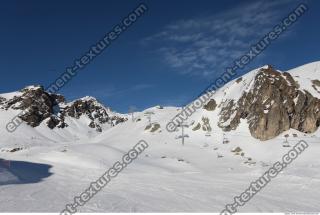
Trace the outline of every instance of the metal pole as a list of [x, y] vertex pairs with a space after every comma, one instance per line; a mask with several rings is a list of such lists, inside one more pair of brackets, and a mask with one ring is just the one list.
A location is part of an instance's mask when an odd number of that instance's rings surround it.
[[184, 147], [184, 126], [182, 124], [182, 144]]

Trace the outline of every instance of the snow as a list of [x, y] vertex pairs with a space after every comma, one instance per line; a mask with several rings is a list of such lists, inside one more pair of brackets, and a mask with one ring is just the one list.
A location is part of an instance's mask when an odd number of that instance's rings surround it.
[[312, 86], [311, 80], [320, 80], [320, 61], [318, 61], [316, 62], [311, 63], [289, 70], [290, 71], [286, 71], [291, 74], [295, 80], [299, 83], [300, 87], [301, 88], [306, 90], [316, 97], [319, 97], [320, 95]]
[[11, 99], [15, 96], [20, 96], [23, 94], [20, 92], [13, 92], [9, 93], [6, 93], [0, 94], [0, 97], [2, 97], [6, 99], [6, 100]]
[[[219, 212], [225, 204], [231, 201], [234, 195], [237, 195], [248, 186], [250, 182], [260, 176], [267, 168], [262, 163], [270, 165], [281, 157], [288, 149], [282, 147], [282, 137], [262, 144], [243, 132], [236, 132], [226, 133], [230, 143], [223, 145], [221, 134], [207, 137], [201, 132], [191, 133], [190, 129], [185, 129], [190, 137], [186, 139], [185, 146], [181, 146], [180, 141], [172, 137], [179, 133], [169, 134], [163, 129], [164, 122], [158, 119], [170, 114], [168, 110], [154, 115], [155, 121], [161, 121], [162, 132], [153, 135], [143, 130], [147, 124], [147, 118], [140, 114], [142, 120], [138, 122], [128, 122], [117, 126], [87, 141], [82, 140], [65, 142], [50, 143], [40, 146], [35, 145], [30, 141], [30, 147], [15, 153], [9, 153], [1, 152], [1, 157], [12, 160], [20, 160], [51, 165], [51, 176], [37, 183], [13, 185], [4, 185], [5, 189], [0, 189], [0, 207], [3, 212], [13, 211], [34, 212], [57, 212], [76, 195], [80, 193], [90, 182], [99, 176], [141, 139], [145, 139], [149, 143], [150, 147], [105, 189], [80, 210], [84, 212], [205, 212]], [[317, 198], [319, 193], [320, 180], [316, 180], [320, 176], [318, 159], [320, 147], [316, 139], [309, 136], [303, 138], [312, 144], [313, 150], [308, 150], [287, 169], [282, 172], [267, 188], [241, 209], [242, 212], [257, 211], [272, 212], [297, 210], [312, 211], [317, 209]], [[244, 164], [245, 159], [235, 155], [230, 151], [237, 146], [241, 147], [246, 155], [258, 163], [255, 166]], [[300, 138], [290, 138], [290, 144], [296, 143]], [[305, 203], [301, 203], [300, 196], [305, 198]], [[217, 153], [224, 157], [218, 158]]]
[[36, 89], [34, 90], [39, 89], [41, 88], [41, 86], [31, 85], [30, 85], [28, 87], [27, 85], [24, 89], [30, 90], [31, 89]]
[[[136, 144], [142, 139], [148, 142], [149, 147], [104, 189], [84, 206], [80, 208], [80, 212], [220, 212], [226, 204], [233, 201], [233, 197], [243, 192], [247, 187], [285, 154], [290, 149], [282, 146], [285, 134], [289, 135], [288, 142], [292, 146], [300, 140], [304, 140], [309, 144], [308, 148], [270, 183], [243, 207], [239, 208], [239, 212], [314, 212], [320, 210], [319, 200], [320, 194], [320, 131], [308, 135], [292, 129], [271, 140], [262, 142], [252, 137], [248, 128], [247, 121], [242, 119], [238, 128], [230, 132], [225, 132], [226, 138], [231, 142], [222, 145], [223, 132], [217, 125], [220, 106], [213, 111], [198, 110], [187, 120], [187, 124], [195, 123], [184, 131], [188, 136], [185, 140], [185, 145], [181, 146], [181, 139], [174, 138], [181, 134], [181, 130], [171, 133], [165, 131], [166, 124], [180, 111], [175, 107], [152, 108], [134, 113], [134, 117], [140, 121], [129, 120], [114, 127], [107, 127], [101, 134], [89, 128], [87, 116], [82, 116], [78, 119], [67, 117], [66, 121], [69, 127], [62, 129], [55, 128], [51, 131], [43, 122], [39, 127], [33, 128], [23, 123], [14, 133], [9, 133], [4, 129], [6, 123], [19, 112], [9, 109], [8, 111], [0, 110], [0, 158], [13, 161], [21, 161], [35, 165], [44, 165], [47, 167], [38, 172], [36, 167], [31, 174], [39, 179], [32, 183], [21, 176], [22, 172], [14, 171], [0, 165], [0, 212], [59, 212], [88, 186], [90, 182], [98, 178]], [[218, 103], [224, 99], [236, 99], [252, 86], [257, 69], [243, 76], [244, 83], [231, 82], [216, 92], [213, 97]], [[294, 77], [301, 86], [311, 91], [310, 82], [307, 77], [317, 78], [313, 71], [319, 67], [320, 62], [300, 67], [290, 71], [301, 78]], [[212, 128], [211, 136], [201, 129], [193, 132], [193, 128], [203, 117], [208, 117]], [[153, 133], [144, 129], [150, 122], [145, 113], [149, 111], [154, 113], [150, 121], [160, 123], [160, 129]], [[237, 147], [241, 148], [244, 156], [237, 155], [231, 151]], [[8, 151], [19, 146], [22, 150], [14, 152]], [[1, 94], [0, 97], [9, 97], [14, 94]], [[245, 163], [250, 157], [254, 163]], [[47, 174], [42, 173], [46, 169]], [[23, 172], [24, 176], [29, 172]]]

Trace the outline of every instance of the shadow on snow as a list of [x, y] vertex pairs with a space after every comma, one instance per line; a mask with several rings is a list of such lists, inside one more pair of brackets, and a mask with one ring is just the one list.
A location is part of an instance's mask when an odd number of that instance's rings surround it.
[[49, 171], [52, 166], [51, 165], [21, 161], [12, 161], [0, 159], [0, 186], [2, 185], [17, 184], [22, 184], [37, 183], [48, 177], [52, 175]]

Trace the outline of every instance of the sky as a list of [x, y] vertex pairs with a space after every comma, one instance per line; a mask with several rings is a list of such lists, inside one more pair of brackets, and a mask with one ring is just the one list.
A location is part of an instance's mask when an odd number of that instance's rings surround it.
[[[69, 101], [89, 95], [95, 97], [104, 104], [116, 111], [125, 113], [131, 105], [140, 110], [157, 105], [172, 106], [181, 106], [191, 101], [213, 81], [223, 73], [226, 66], [230, 65], [262, 37], [284, 18], [301, 2], [307, 3], [309, 10], [261, 54], [242, 70], [237, 72], [238, 77], [253, 69], [268, 64], [280, 70], [287, 70], [310, 62], [319, 61], [320, 39], [319, 19], [320, 2], [315, 0], [306, 1], [284, 0], [274, 1], [226, 0], [222, 1], [202, 0], [187, 1], [177, 0], [149, 0], [143, 1], [148, 7], [148, 11], [93, 61], [59, 91]], [[48, 86], [77, 59], [142, 2], [140, 1], [130, 0], [96, 0], [86, 1], [82, 0], [56, 1], [31, 0], [27, 1], [4, 0], [0, 8], [0, 57], [0, 93], [15, 91], [29, 85], [39, 85]]]

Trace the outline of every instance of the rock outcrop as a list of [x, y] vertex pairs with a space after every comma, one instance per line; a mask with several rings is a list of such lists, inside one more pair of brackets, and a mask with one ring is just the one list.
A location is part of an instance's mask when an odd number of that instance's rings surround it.
[[63, 109], [62, 113], [65, 115], [79, 119], [82, 115], [86, 115], [91, 121], [88, 126], [92, 128], [96, 128], [96, 130], [100, 132], [102, 131], [101, 124], [109, 123], [112, 127], [118, 124], [127, 120], [126, 118], [114, 115], [110, 115], [111, 110], [107, 108], [106, 108], [98, 102], [95, 98], [91, 97], [85, 97], [81, 99], [79, 99], [71, 103], [66, 105]]
[[44, 121], [48, 127], [52, 129], [56, 127], [61, 128], [67, 127], [68, 125], [65, 121], [66, 117], [71, 117], [79, 119], [81, 115], [86, 115], [91, 120], [88, 125], [90, 127], [95, 129], [100, 132], [102, 131], [101, 125], [107, 123], [113, 126], [118, 124], [127, 120], [127, 119], [112, 113], [110, 109], [103, 106], [93, 97], [86, 97], [67, 104], [63, 95], [53, 94], [46, 92], [42, 86], [31, 86], [23, 89], [16, 95], [12, 98], [7, 100], [3, 98], [0, 98], [1, 107], [6, 110], [10, 108], [17, 110], [21, 110], [19, 117], [29, 125], [33, 127], [37, 127]]
[[59, 105], [59, 103], [65, 102], [64, 97], [60, 95], [47, 93], [42, 86], [31, 86], [33, 87], [28, 87], [21, 90], [19, 95], [17, 95], [10, 99], [3, 102], [3, 106], [6, 110], [10, 108], [17, 110], [21, 110], [22, 111], [19, 117], [28, 124], [33, 127], [39, 126], [42, 121], [49, 118], [54, 115], [54, 111]]
[[250, 131], [252, 136], [261, 140], [266, 140], [271, 139], [283, 132], [292, 128], [307, 133], [312, 133], [319, 127], [320, 119], [320, 100], [312, 96], [308, 91], [299, 89], [299, 85], [295, 82], [292, 76], [288, 73], [282, 73], [275, 70], [271, 66], [260, 70], [255, 77], [254, 84], [250, 90], [244, 92], [238, 101], [228, 100], [221, 104], [222, 105], [218, 126], [222, 128], [225, 132], [236, 129], [240, 123], [240, 119], [247, 119]]
[[3, 109], [5, 108], [3, 106], [6, 100], [5, 98], [1, 97], [0, 98], [0, 108]]
[[212, 130], [212, 128], [210, 124], [210, 119], [207, 117], [202, 117], [200, 122], [199, 122], [191, 129], [194, 131], [200, 130], [201, 127], [203, 131], [211, 132]]
[[208, 103], [203, 106], [203, 108], [207, 110], [208, 111], [214, 111], [217, 106], [217, 104], [215, 100], [214, 99], [210, 99]]

